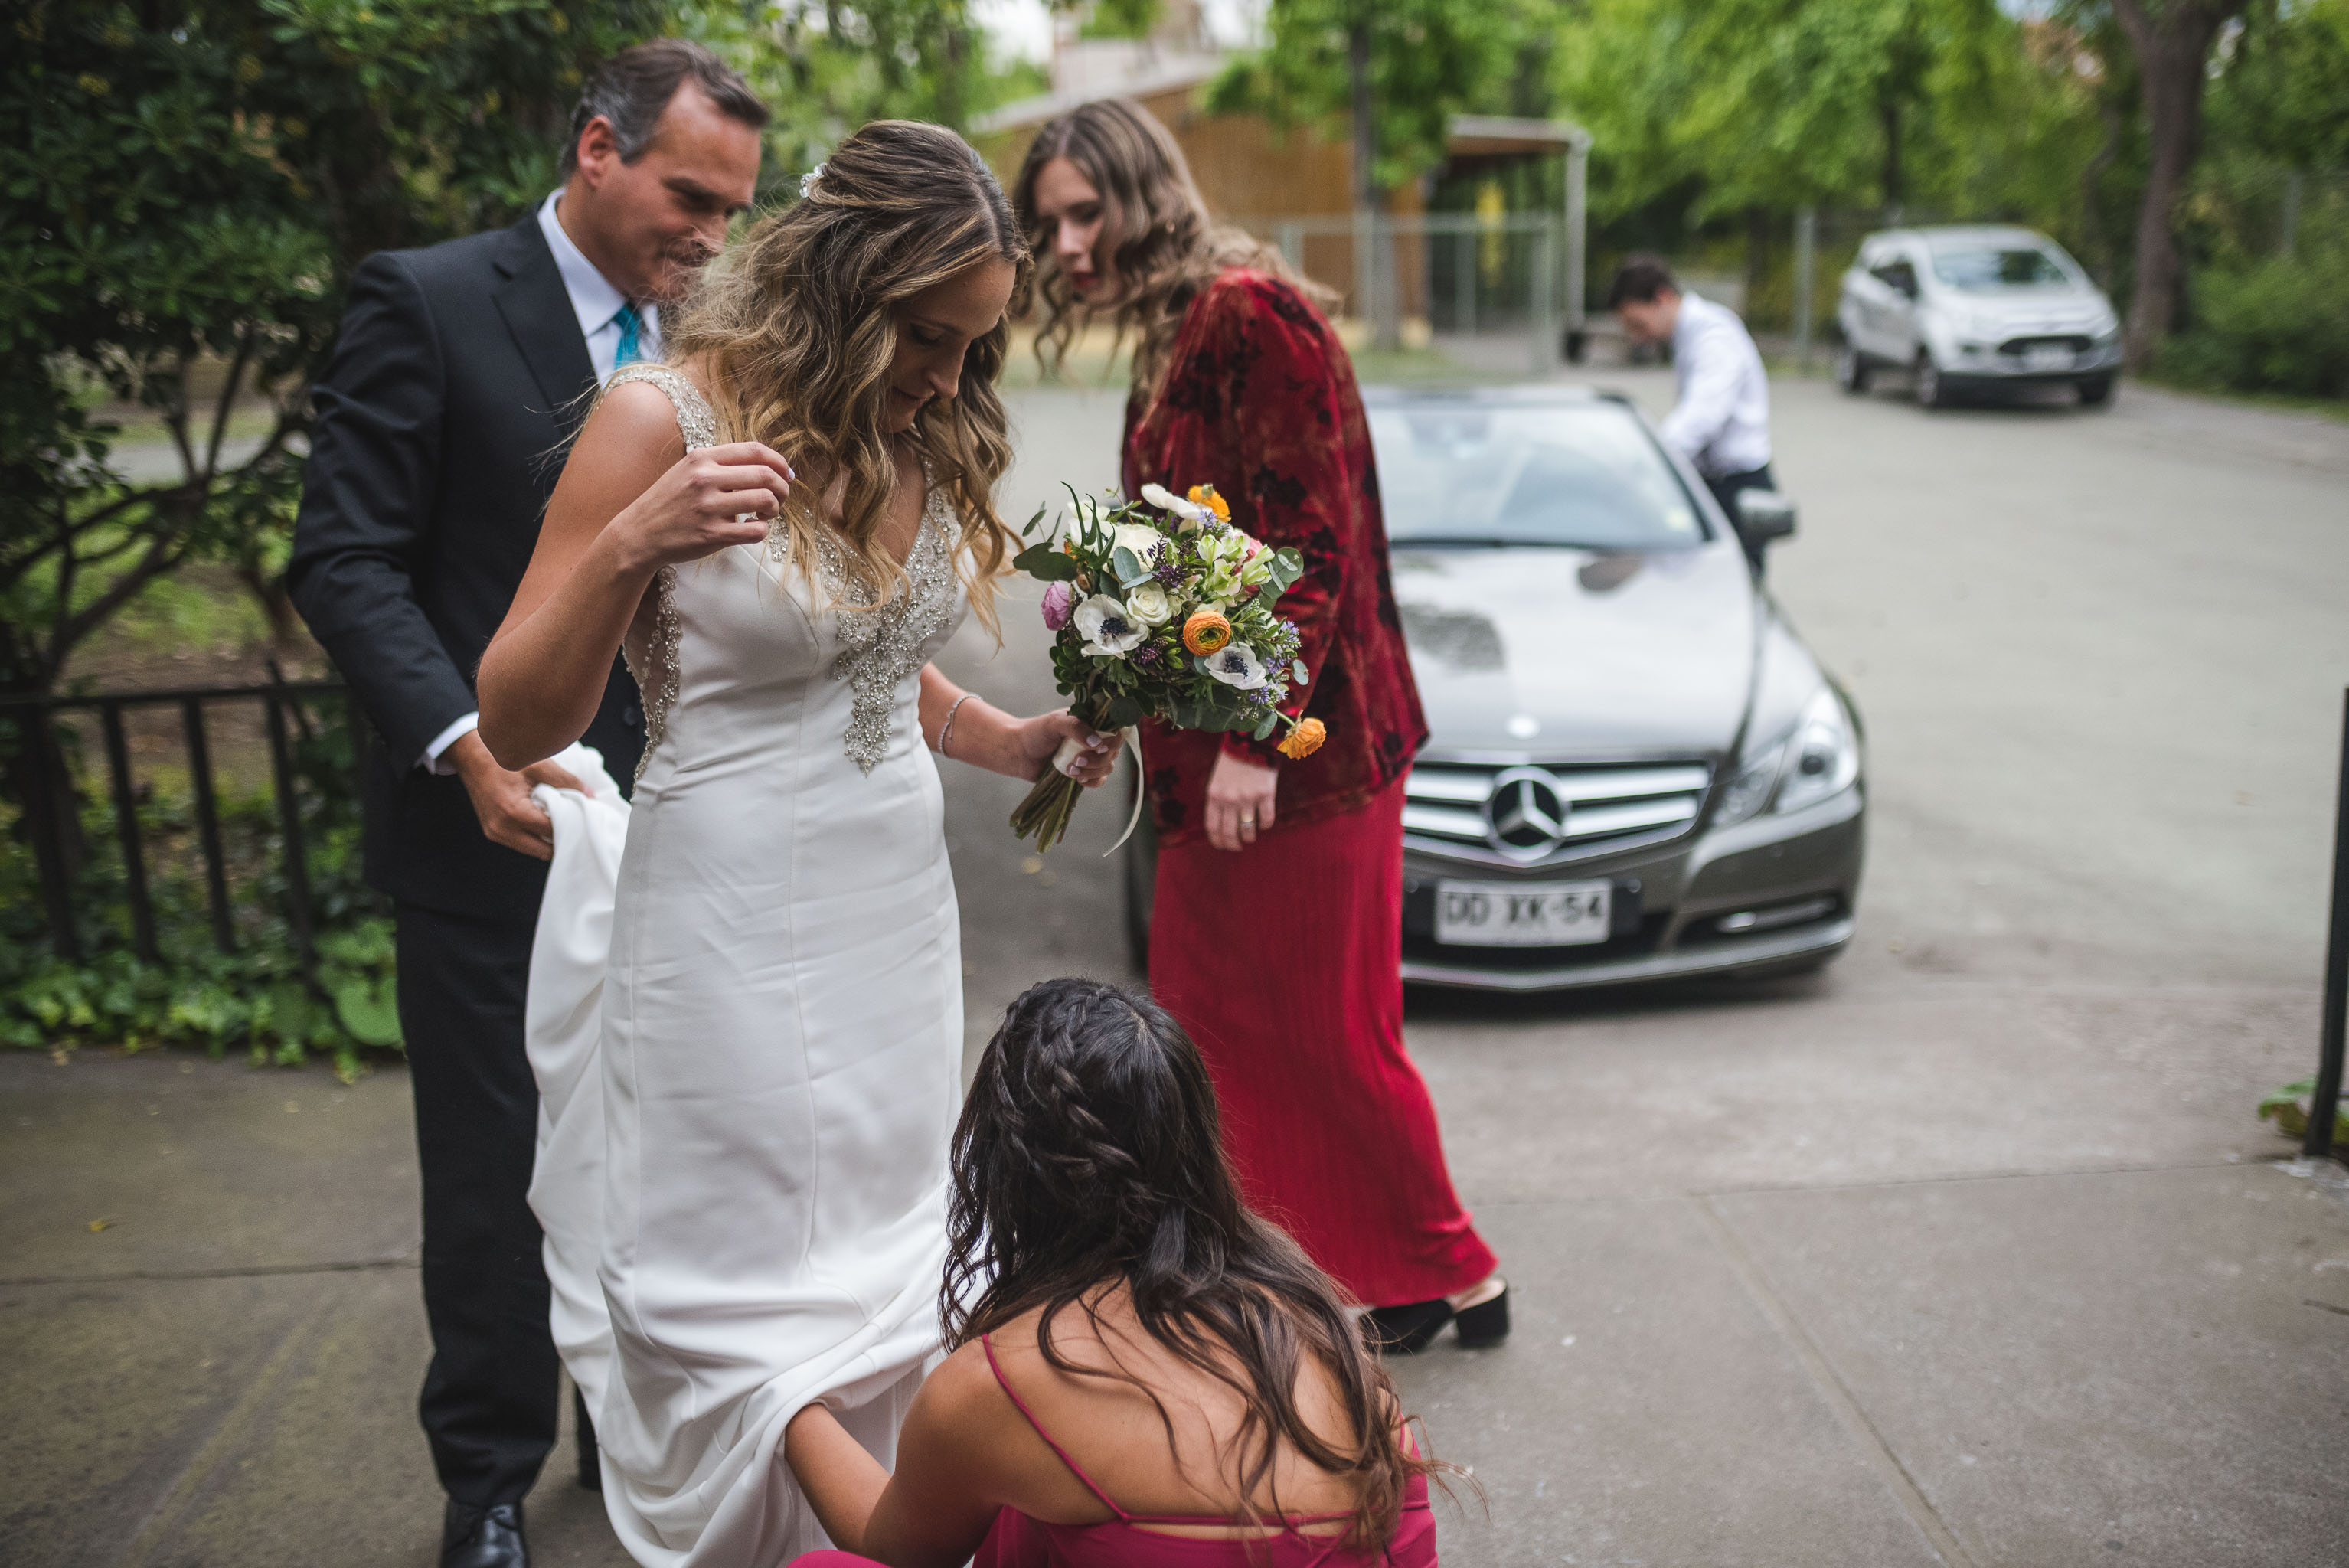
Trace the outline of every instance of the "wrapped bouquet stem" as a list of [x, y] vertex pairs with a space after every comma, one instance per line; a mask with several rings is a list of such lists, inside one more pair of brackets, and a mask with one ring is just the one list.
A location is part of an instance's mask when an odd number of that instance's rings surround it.
[[[1299, 759], [1319, 747], [1325, 735], [1320, 720], [1294, 717], [1281, 710], [1292, 688], [1308, 681], [1295, 625], [1277, 614], [1278, 599], [1303, 573], [1297, 552], [1271, 549], [1230, 524], [1228, 505], [1208, 486], [1195, 486], [1183, 497], [1152, 483], [1135, 502], [1076, 496], [1065, 523], [1017, 556], [1016, 566], [1047, 583], [1041, 613], [1054, 637], [1051, 655], [1059, 690], [1072, 698], [1070, 711], [1097, 732], [1129, 731], [1145, 717], [1182, 728], [1246, 733], [1262, 740], [1287, 727], [1279, 750]], [[1040, 772], [1035, 785], [1009, 820], [1016, 835], [1049, 851], [1064, 834], [1082, 789], [1067, 772], [1077, 748], [1070, 742]], [[1040, 510], [1026, 531], [1033, 538], [1044, 518]]]

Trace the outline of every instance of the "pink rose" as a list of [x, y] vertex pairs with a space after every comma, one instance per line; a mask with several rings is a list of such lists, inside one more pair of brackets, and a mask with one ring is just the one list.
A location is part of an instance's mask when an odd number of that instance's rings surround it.
[[1072, 584], [1062, 580], [1047, 584], [1041, 603], [1042, 620], [1050, 631], [1058, 632], [1067, 624], [1073, 612], [1076, 593]]

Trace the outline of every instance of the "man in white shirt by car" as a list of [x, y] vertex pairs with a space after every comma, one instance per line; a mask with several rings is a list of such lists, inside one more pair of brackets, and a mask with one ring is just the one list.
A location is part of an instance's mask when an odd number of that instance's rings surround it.
[[1677, 385], [1677, 405], [1659, 428], [1664, 439], [1693, 465], [1734, 527], [1757, 573], [1763, 566], [1763, 550], [1744, 537], [1735, 499], [1744, 490], [1775, 490], [1771, 466], [1766, 376], [1754, 342], [1735, 312], [1682, 290], [1665, 261], [1651, 254], [1634, 254], [1619, 266], [1610, 290], [1610, 304], [1630, 342], [1671, 345]]

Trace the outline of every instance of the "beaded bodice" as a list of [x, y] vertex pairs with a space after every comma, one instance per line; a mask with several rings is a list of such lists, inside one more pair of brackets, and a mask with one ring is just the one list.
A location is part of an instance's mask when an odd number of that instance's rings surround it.
[[[934, 486], [928, 491], [916, 540], [896, 583], [885, 599], [850, 562], [852, 557], [829, 530], [817, 529], [811, 540], [823, 594], [821, 609], [834, 617], [838, 651], [829, 674], [849, 685], [853, 701], [843, 749], [868, 776], [886, 753], [897, 686], [923, 665], [929, 643], [958, 612], [958, 583], [955, 560], [957, 531], [943, 490]], [[643, 694], [647, 725], [646, 761], [658, 749], [682, 679], [678, 658], [683, 625], [677, 604], [677, 569], [671, 565], [656, 573], [649, 639], [640, 647], [632, 638], [625, 655]], [[688, 377], [666, 365], [638, 363], [616, 371], [606, 388], [635, 379], [651, 383], [670, 398], [688, 451], [716, 444], [718, 428], [714, 411]], [[790, 521], [779, 517], [770, 527], [764, 551], [779, 566], [790, 563]]]

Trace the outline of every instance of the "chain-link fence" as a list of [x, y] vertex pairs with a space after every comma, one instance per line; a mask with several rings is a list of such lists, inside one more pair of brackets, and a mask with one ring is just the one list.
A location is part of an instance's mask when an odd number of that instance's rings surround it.
[[1577, 348], [1585, 327], [1585, 262], [1579, 235], [1559, 214], [1334, 215], [1243, 220], [1243, 227], [1278, 246], [1291, 265], [1340, 294], [1340, 314], [1365, 328], [1371, 346], [1389, 350], [1424, 347], [1440, 335], [1503, 346], [1527, 373], [1543, 374]]

